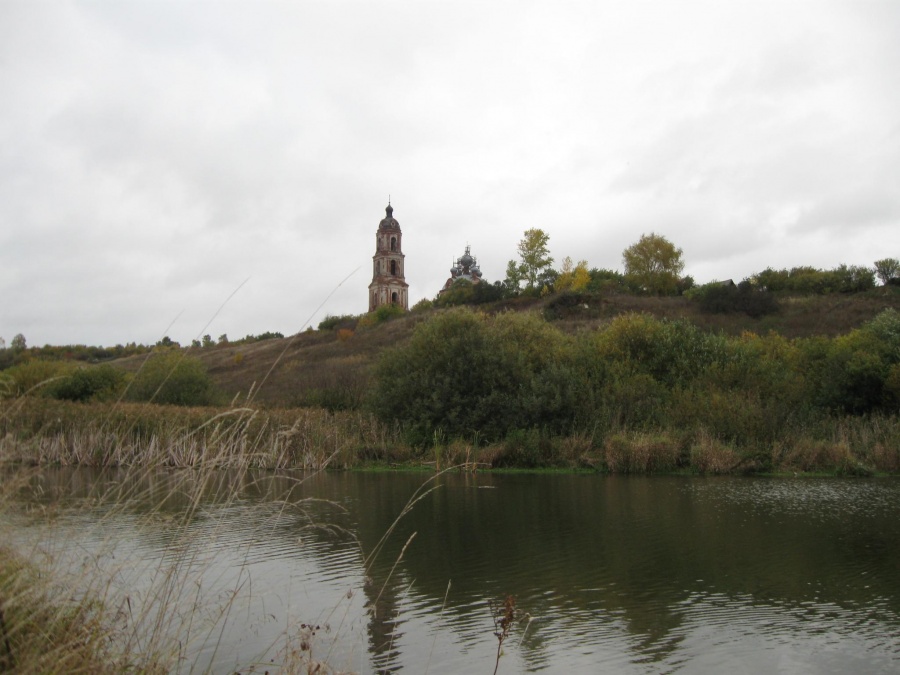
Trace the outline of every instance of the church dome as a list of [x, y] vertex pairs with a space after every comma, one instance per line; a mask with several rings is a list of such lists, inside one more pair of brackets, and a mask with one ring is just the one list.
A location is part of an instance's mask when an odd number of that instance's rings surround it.
[[399, 229], [399, 222], [393, 218], [393, 209], [389, 202], [385, 210], [386, 212], [386, 217], [382, 219], [379, 225], [380, 229]]

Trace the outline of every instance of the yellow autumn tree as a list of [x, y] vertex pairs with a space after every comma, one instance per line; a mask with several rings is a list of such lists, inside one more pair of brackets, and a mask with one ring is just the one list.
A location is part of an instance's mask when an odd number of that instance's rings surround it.
[[571, 257], [566, 256], [562, 262], [562, 268], [554, 286], [558, 292], [571, 291], [578, 291], [583, 289], [587, 286], [591, 279], [590, 275], [587, 268], [587, 261], [583, 260], [574, 265]]

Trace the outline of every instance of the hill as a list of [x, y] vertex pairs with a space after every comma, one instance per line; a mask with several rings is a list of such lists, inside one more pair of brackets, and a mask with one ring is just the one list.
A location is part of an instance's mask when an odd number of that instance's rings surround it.
[[[368, 327], [349, 319], [328, 330], [309, 331], [281, 339], [272, 339], [246, 344], [230, 344], [190, 350], [190, 354], [204, 362], [216, 384], [230, 398], [246, 399], [250, 395], [256, 403], [273, 408], [319, 405], [333, 409], [353, 408], [359, 405], [369, 387], [369, 370], [384, 350], [407, 340], [418, 323], [440, 309], [433, 309], [408, 315]], [[702, 312], [697, 302], [681, 297], [649, 297], [624, 293], [567, 295], [559, 294], [540, 299], [520, 298], [477, 306], [487, 314], [503, 311], [535, 312], [566, 332], [593, 330], [619, 315], [631, 312], [645, 313], [661, 319], [684, 319], [707, 331], [735, 336], [747, 331], [762, 335], [773, 331], [788, 338], [842, 335], [868, 321], [887, 308], [900, 309], [900, 287], [887, 286], [856, 294], [792, 295], [778, 297], [778, 312], [755, 319], [741, 313], [713, 314]], [[134, 372], [146, 356], [132, 356], [113, 363]]]

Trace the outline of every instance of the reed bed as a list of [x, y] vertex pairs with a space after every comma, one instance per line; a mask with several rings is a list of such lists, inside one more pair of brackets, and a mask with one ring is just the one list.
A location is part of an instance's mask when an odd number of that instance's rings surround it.
[[332, 413], [322, 409], [309, 408], [269, 411], [247, 408], [187, 408], [141, 404], [83, 404], [23, 397], [0, 421], [0, 462], [108, 467], [131, 466], [158, 466], [176, 468], [212, 467], [217, 468], [292, 469], [320, 470], [327, 468], [349, 468], [364, 460], [409, 454], [397, 428], [391, 429], [365, 413], [349, 411]]
[[[215, 460], [186, 470], [131, 464], [103, 470], [103, 480], [79, 481], [77, 473], [59, 484], [47, 480], [41, 467], [0, 465], [0, 620], [0, 672], [33, 673], [210, 672], [225, 627], [238, 620], [254, 593], [248, 572], [241, 570], [237, 579], [211, 592], [209, 548], [195, 546], [196, 528], [201, 522], [207, 543], [227, 535], [227, 518], [217, 519], [250, 495], [267, 495], [271, 507], [259, 513], [259, 528], [275, 527], [281, 522], [299, 523], [319, 530], [329, 525], [321, 520], [329, 505], [304, 497], [303, 481], [315, 473], [251, 471], [244, 466], [223, 471]], [[247, 654], [238, 672], [264, 672], [256, 666], [278, 673], [337, 672], [314, 657], [304, 627], [285, 616], [280, 639], [262, 654]], [[145, 559], [119, 551], [118, 536], [108, 527], [125, 517], [135, 533], [146, 532], [150, 537], [164, 528], [167, 542], [162, 556]], [[66, 535], [73, 516], [79, 524], [74, 540]]]
[[0, 414], [0, 463], [105, 467], [138, 467], [300, 470], [349, 469], [370, 464], [433, 467], [461, 466], [469, 470], [496, 468], [581, 468], [613, 473], [663, 473], [677, 471], [713, 474], [803, 472], [861, 475], [900, 472], [900, 416], [890, 415], [808, 417], [782, 426], [782, 432], [775, 440], [740, 434], [720, 425], [684, 424], [651, 428], [599, 423], [594, 432], [576, 431], [563, 436], [536, 429], [514, 430], [503, 441], [486, 444], [474, 438], [448, 437], [438, 431], [428, 446], [411, 446], [400, 424], [388, 425], [364, 411], [329, 411], [319, 408], [275, 409], [184, 407], [143, 404], [87, 404], [25, 397], [6, 403]]

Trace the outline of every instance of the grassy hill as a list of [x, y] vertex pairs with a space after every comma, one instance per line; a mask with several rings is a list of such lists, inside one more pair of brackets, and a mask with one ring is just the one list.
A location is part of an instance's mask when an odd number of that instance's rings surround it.
[[[303, 405], [322, 405], [333, 408], [356, 407], [369, 388], [369, 369], [383, 351], [408, 339], [416, 324], [440, 309], [414, 313], [370, 327], [359, 326], [356, 321], [348, 320], [329, 330], [309, 331], [291, 337], [244, 344], [219, 345], [189, 351], [205, 363], [214, 381], [229, 399], [252, 397], [256, 403], [269, 407], [293, 407]], [[483, 312], [513, 311], [539, 313], [562, 330], [570, 332], [595, 329], [619, 315], [631, 312], [646, 313], [658, 318], [688, 320], [704, 330], [735, 336], [747, 331], [763, 334], [773, 331], [789, 338], [842, 335], [860, 326], [888, 307], [900, 310], [900, 287], [880, 287], [864, 293], [780, 297], [778, 313], [755, 319], [741, 313], [711, 314], [701, 312], [697, 303], [682, 297], [652, 297], [621, 294], [586, 295], [577, 297], [554, 295], [542, 299], [520, 298], [479, 306]], [[141, 365], [144, 355], [119, 360], [114, 363], [133, 372]]]

